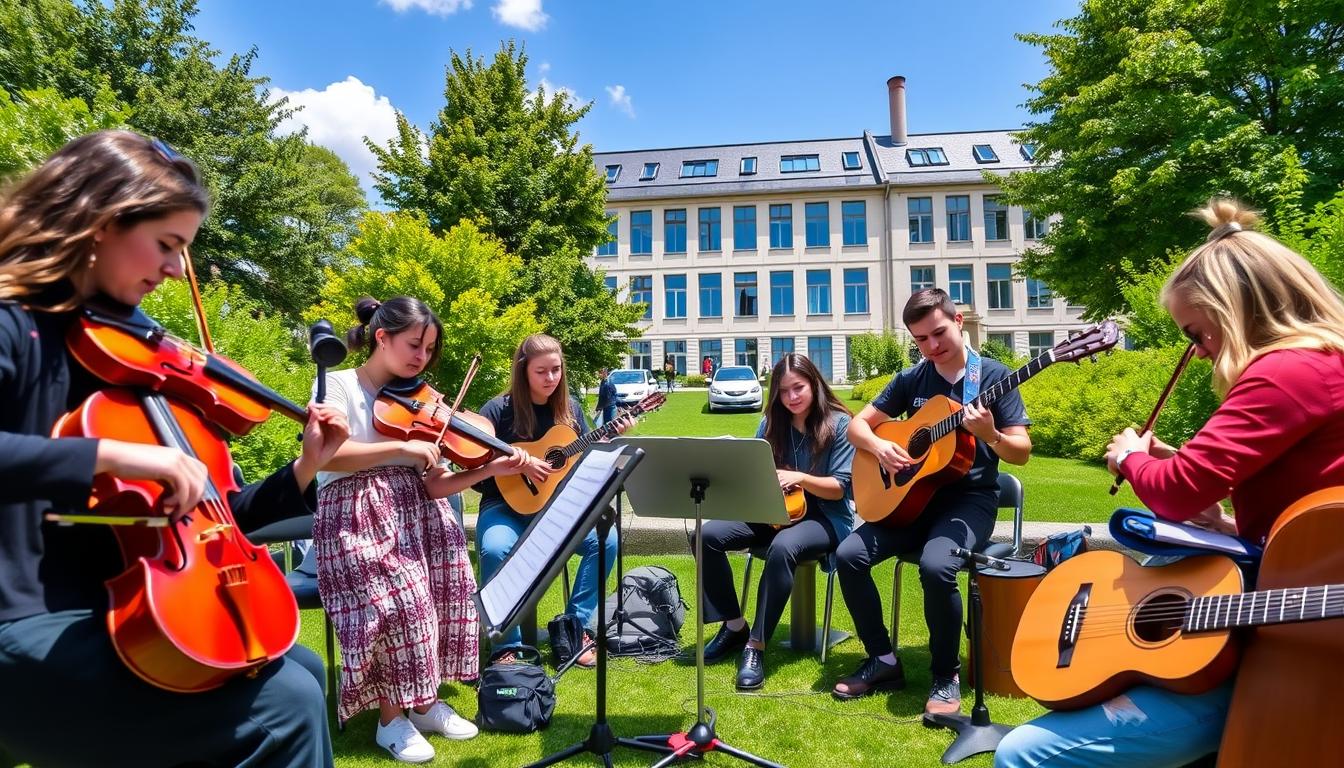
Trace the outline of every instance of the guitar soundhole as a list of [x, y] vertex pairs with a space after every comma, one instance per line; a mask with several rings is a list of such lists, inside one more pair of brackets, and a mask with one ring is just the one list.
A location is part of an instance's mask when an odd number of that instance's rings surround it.
[[917, 459], [927, 453], [930, 447], [930, 435], [927, 428], [922, 428], [917, 430], [912, 434], [907, 449], [907, 453], [913, 458]]
[[1178, 634], [1183, 622], [1185, 610], [1189, 601], [1187, 597], [1176, 593], [1165, 593], [1154, 596], [1140, 605], [1133, 618], [1132, 624], [1134, 633], [1141, 641], [1149, 643], [1160, 643]]
[[555, 469], [560, 469], [564, 467], [566, 459], [563, 453], [560, 449], [552, 449], [546, 452], [546, 461]]

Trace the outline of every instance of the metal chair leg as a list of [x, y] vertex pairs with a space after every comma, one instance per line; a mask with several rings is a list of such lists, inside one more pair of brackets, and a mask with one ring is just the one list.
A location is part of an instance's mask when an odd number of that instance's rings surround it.
[[336, 666], [335, 651], [334, 629], [329, 617], [324, 610], [323, 615], [325, 631], [326, 655], [327, 702], [329, 717], [337, 729], [343, 731], [343, 725], [338, 717], [339, 683]]
[[837, 569], [833, 568], [828, 573], [824, 611], [823, 628], [821, 638], [821, 647], [820, 662], [824, 668], [830, 646], [831, 620], [832, 622], [834, 587]]
[[899, 634], [902, 590], [902, 573], [903, 561], [897, 560], [895, 564], [893, 586], [891, 626], [890, 633], [893, 652], [899, 649], [898, 638]]
[[753, 556], [748, 552], [745, 563], [742, 588], [740, 594], [739, 600], [740, 614], [745, 617], [747, 605], [753, 562]]

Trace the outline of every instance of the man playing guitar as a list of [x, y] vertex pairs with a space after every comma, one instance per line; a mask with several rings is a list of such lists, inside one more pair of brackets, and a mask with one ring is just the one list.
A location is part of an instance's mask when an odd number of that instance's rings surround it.
[[[975, 549], [991, 535], [997, 510], [998, 459], [1024, 465], [1032, 452], [1026, 428], [1029, 424], [1020, 394], [1014, 389], [985, 409], [965, 399], [973, 399], [975, 391], [986, 389], [1009, 375], [1009, 368], [991, 359], [971, 358], [968, 372], [968, 349], [962, 339], [963, 318], [943, 289], [924, 289], [913, 294], [903, 310], [903, 321], [925, 359], [896, 375], [875, 401], [864, 407], [850, 424], [848, 437], [855, 448], [873, 454], [886, 471], [894, 474], [910, 466], [922, 457], [911, 458], [904, 447], [875, 436], [873, 427], [893, 417], [912, 415], [924, 402], [940, 394], [966, 406], [961, 428], [977, 439], [974, 463], [965, 477], [945, 485], [932, 496], [923, 514], [908, 526], [862, 525], [841, 542], [836, 561], [844, 597], [868, 656], [851, 676], [838, 681], [832, 694], [841, 699], [853, 699], [877, 691], [904, 688], [904, 673], [892, 646], [882, 616], [880, 597], [870, 569], [890, 557], [919, 551], [919, 570], [925, 598], [925, 620], [929, 628], [933, 684], [926, 704], [926, 713], [950, 714], [960, 710], [959, 645], [962, 606], [955, 575], [963, 562], [951, 555], [952, 548]], [[963, 399], [968, 378], [973, 397]]]

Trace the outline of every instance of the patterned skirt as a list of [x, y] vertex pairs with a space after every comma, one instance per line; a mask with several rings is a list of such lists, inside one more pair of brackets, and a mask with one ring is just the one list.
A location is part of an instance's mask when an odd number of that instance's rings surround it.
[[340, 641], [342, 669], [338, 715], [342, 722], [384, 700], [402, 708], [420, 706], [437, 700], [440, 682], [477, 679], [479, 672], [479, 627], [477, 613], [471, 597], [476, 587], [464, 535], [446, 499], [428, 499], [418, 472], [406, 467], [377, 467], [339, 479], [321, 489], [314, 527], [320, 596]]

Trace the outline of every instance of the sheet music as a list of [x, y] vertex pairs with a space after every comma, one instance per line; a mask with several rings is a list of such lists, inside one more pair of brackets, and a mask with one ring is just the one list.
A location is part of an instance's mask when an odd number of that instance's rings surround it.
[[[1155, 541], [1193, 547], [1242, 556], [1252, 554], [1244, 542], [1233, 536], [1187, 525], [1154, 518], [1142, 520], [1144, 525], [1137, 528], [1130, 523], [1135, 518], [1129, 518], [1124, 521], [1127, 529]], [[1149, 528], [1146, 532], [1143, 527]]]
[[561, 490], [552, 500], [500, 568], [479, 591], [485, 615], [482, 619], [488, 627], [497, 627], [507, 620], [511, 612], [527, 595], [537, 577], [554, 558], [556, 549], [564, 544], [594, 500], [617, 470], [617, 462], [623, 457], [620, 451], [589, 450], [574, 467]]

